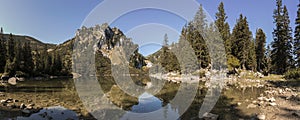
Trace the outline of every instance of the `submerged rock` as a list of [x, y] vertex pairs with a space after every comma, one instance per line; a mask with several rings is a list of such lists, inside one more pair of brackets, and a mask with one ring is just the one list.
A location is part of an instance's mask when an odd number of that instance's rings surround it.
[[263, 114], [259, 114], [258, 116], [257, 114], [257, 119], [260, 120], [265, 120], [266, 118], [267, 117]]
[[[56, 107], [51, 107], [44, 109], [41, 110], [37, 113], [33, 113], [35, 114], [30, 115], [30, 117], [17, 117], [18, 120], [49, 120], [51, 118], [53, 120], [65, 120], [67, 119], [78, 120], [78, 118], [76, 112], [72, 111], [60, 106], [54, 106]], [[31, 114], [31, 111], [26, 109], [25, 109], [21, 111], [25, 114]], [[61, 114], [62, 112], [63, 114], [63, 115]]]
[[206, 120], [217, 120], [218, 119], [218, 115], [210, 113], [207, 113], [207, 112], [203, 114], [203, 118]]

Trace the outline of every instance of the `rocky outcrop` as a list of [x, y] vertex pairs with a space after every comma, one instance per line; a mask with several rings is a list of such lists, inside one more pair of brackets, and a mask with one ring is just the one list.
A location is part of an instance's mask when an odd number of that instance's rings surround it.
[[[108, 62], [105, 64], [110, 64], [108, 65], [100, 65], [100, 67], [106, 66], [117, 65], [118, 65], [125, 62], [129, 63], [131, 58], [141, 58], [137, 55], [141, 55], [134, 52], [138, 49], [138, 45], [133, 43], [131, 39], [126, 37], [123, 33], [122, 31], [117, 28], [112, 28], [107, 24], [103, 24], [101, 25], [97, 25], [93, 27], [87, 28], [88, 27], [83, 27], [76, 32], [76, 35], [74, 41], [74, 48], [73, 52], [74, 56], [72, 57], [76, 59], [74, 66], [75, 65], [76, 70], [82, 70], [80, 71], [75, 71], [78, 73], [89, 73], [89, 71], [94, 71], [92, 70], [87, 70], [84, 68], [92, 68], [92, 66], [86, 66], [86, 64], [81, 64], [84, 63], [91, 62], [91, 59], [94, 59], [94, 54], [102, 54], [97, 57], [109, 58], [108, 59], [112, 62]], [[96, 58], [96, 59], [95, 63], [100, 62], [100, 64], [104, 63], [100, 61], [107, 61], [104, 59], [100, 58]], [[143, 59], [139, 59], [138, 63], [145, 63]], [[133, 57], [136, 56], [138, 57]]]

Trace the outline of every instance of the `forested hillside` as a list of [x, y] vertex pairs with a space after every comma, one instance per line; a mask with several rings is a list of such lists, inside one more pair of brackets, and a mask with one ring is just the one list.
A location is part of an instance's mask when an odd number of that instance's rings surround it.
[[[273, 41], [271, 41], [268, 45], [265, 38], [273, 36], [267, 36], [262, 28], [259, 28], [255, 31], [251, 31], [249, 27], [250, 25], [246, 17], [241, 13], [237, 18], [236, 23], [231, 30], [229, 25], [226, 21], [228, 17], [235, 17], [233, 16], [227, 16], [225, 11], [223, 2], [220, 3], [218, 7], [218, 11], [215, 15], [216, 19], [214, 23], [217, 29], [207, 22], [207, 17], [201, 5], [193, 20], [186, 24], [182, 29], [180, 38], [178, 43], [173, 43], [170, 45], [166, 44], [166, 40], [163, 42], [164, 46], [157, 52], [147, 57], [151, 62], [160, 63], [169, 71], [180, 72], [180, 67], [174, 54], [167, 51], [185, 51], [184, 46], [180, 45], [183, 41], [188, 41], [193, 49], [198, 60], [198, 66], [195, 66], [194, 70], [203, 69], [210, 69], [210, 58], [207, 46], [204, 39], [202, 31], [214, 31], [218, 30], [223, 40], [224, 46], [226, 51], [228, 72], [232, 73], [236, 73], [238, 69], [255, 71], [261, 72], [266, 75], [271, 74], [289, 74], [291, 78], [296, 76], [300, 77], [299, 67], [300, 44], [299, 39], [300, 33], [300, 7], [298, 4], [298, 12], [296, 21], [296, 25], [293, 38], [292, 33], [293, 30], [290, 26], [290, 22], [288, 8], [282, 4], [282, 0], [277, 0], [273, 15], [274, 21]], [[178, 55], [177, 58], [181, 56], [182, 55]], [[189, 53], [182, 53], [185, 54]]]

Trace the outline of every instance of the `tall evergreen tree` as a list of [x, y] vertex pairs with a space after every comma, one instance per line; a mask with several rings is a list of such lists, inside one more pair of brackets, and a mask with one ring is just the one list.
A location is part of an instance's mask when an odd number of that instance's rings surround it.
[[13, 65], [14, 71], [21, 71], [21, 68], [25, 67], [24, 66], [24, 57], [22, 57], [22, 51], [23, 53], [22, 48], [22, 47], [20, 42], [15, 42], [15, 46], [14, 49], [15, 55], [13, 60], [14, 66]]
[[207, 17], [202, 6], [202, 4], [200, 4], [200, 6], [195, 16], [194, 15], [194, 20], [192, 22], [193, 29], [195, 29], [201, 32], [203, 32], [206, 28], [208, 25], [207, 26], [207, 21], [206, 17]]
[[263, 72], [261, 71], [266, 67], [265, 64], [266, 60], [265, 62], [265, 54], [266, 50], [265, 48], [266, 40], [266, 36], [263, 30], [259, 28], [256, 32], [255, 45], [256, 60], [257, 64], [257, 71]]
[[168, 41], [169, 43], [168, 39], [168, 35], [166, 33], [164, 36], [163, 46], [169, 47], [168, 46]]
[[33, 70], [34, 70], [34, 66], [32, 54], [32, 50], [29, 42], [25, 42], [24, 44], [23, 51], [24, 69], [23, 67], [22, 71], [31, 75]]
[[15, 68], [14, 70], [15, 64], [13, 62], [15, 55], [14, 48], [15, 50], [15, 41], [12, 34], [11, 35], [10, 33], [9, 38], [6, 45], [6, 51], [7, 49], [6, 58], [5, 73], [7, 73], [11, 76], [13, 76], [15, 73]]
[[4, 34], [0, 33], [0, 73], [3, 73], [4, 72], [4, 68], [6, 63], [6, 48], [3, 35]]
[[248, 56], [246, 63], [247, 67], [247, 69], [249, 69], [253, 71], [256, 71], [257, 65], [255, 47], [255, 42], [253, 38], [251, 38], [249, 45], [248, 51], [249, 50], [247, 57]]
[[274, 41], [272, 42], [272, 46], [271, 57], [273, 66], [272, 70], [278, 74], [282, 74], [287, 71], [287, 70], [293, 66], [293, 58], [291, 52], [292, 54], [292, 42], [291, 31], [292, 33], [290, 26], [289, 27], [290, 22], [287, 9], [286, 6], [282, 7], [282, 0], [277, 0], [277, 7], [274, 11], [274, 19], [275, 27], [273, 33]]
[[268, 75], [270, 73], [272, 65], [271, 62], [271, 49], [270, 45], [268, 45], [265, 53], [265, 65], [266, 67], [263, 73], [266, 75]]
[[215, 23], [220, 33], [223, 40], [224, 40], [224, 44], [227, 56], [231, 54], [230, 51], [231, 47], [230, 38], [230, 27], [228, 23], [226, 21], [227, 17], [228, 18], [226, 14], [224, 9], [224, 5], [223, 2], [221, 2], [218, 8], [218, 12], [216, 14], [216, 19]]
[[194, 50], [196, 55], [198, 59], [200, 69], [201, 68], [205, 68], [209, 67], [210, 61], [210, 59], [207, 46], [203, 36], [206, 30], [207, 32], [208, 30], [208, 26], [207, 22], [206, 15], [202, 6], [201, 4], [199, 8], [199, 9], [194, 18], [192, 22], [191, 21], [187, 27], [187, 30], [186, 39], [190, 44]]
[[299, 68], [300, 66], [300, 2], [298, 5], [297, 17], [295, 21], [296, 21], [295, 23], [296, 25], [294, 33], [294, 48], [295, 62], [297, 67]]
[[254, 64], [252, 60], [253, 60], [251, 55], [254, 54], [250, 51], [253, 51], [254, 47], [249, 47], [249, 45], [253, 44], [252, 38], [252, 34], [250, 30], [249, 31], [249, 26], [247, 20], [248, 19], [241, 14], [236, 24], [233, 29], [231, 40], [233, 42], [231, 50], [232, 55], [239, 59], [241, 65], [239, 66], [243, 69], [253, 69]]

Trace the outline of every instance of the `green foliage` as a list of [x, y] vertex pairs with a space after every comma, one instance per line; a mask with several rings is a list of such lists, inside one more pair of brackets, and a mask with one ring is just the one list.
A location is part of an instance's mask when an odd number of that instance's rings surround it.
[[15, 46], [14, 48], [15, 44], [15, 41], [12, 34], [10, 34], [9, 38], [6, 45], [6, 52], [7, 50], [6, 57], [6, 62], [5, 69], [5, 73], [7, 73], [11, 76], [13, 76], [15, 73], [16, 72], [14, 67], [16, 66], [14, 62], [15, 52], [14, 53]]
[[300, 67], [300, 4], [298, 4], [298, 6], [297, 17], [295, 21], [297, 22], [295, 22], [296, 26], [294, 32], [294, 51], [295, 59], [295, 63], [297, 67]]
[[3, 73], [4, 71], [4, 67], [6, 64], [6, 48], [4, 38], [2, 32], [0, 35], [0, 73]]
[[232, 55], [239, 59], [240, 63], [240, 67], [243, 69], [253, 69], [255, 65], [254, 58], [255, 55], [254, 50], [255, 49], [253, 43], [251, 30], [250, 32], [249, 27], [247, 20], [248, 19], [241, 14], [233, 30], [231, 39], [232, 45], [231, 51]]
[[217, 27], [220, 33], [223, 40], [224, 40], [224, 44], [227, 56], [231, 54], [231, 48], [230, 33], [230, 29], [229, 25], [226, 21], [227, 17], [228, 18], [226, 14], [224, 9], [224, 5], [223, 2], [221, 2], [218, 8], [218, 11], [215, 16], [216, 16], [216, 19], [215, 24]]
[[146, 66], [145, 60], [147, 60], [143, 57], [145, 56], [142, 56], [139, 52], [138, 54], [138, 49], [136, 49], [133, 54], [130, 58], [130, 66], [131, 66], [138, 69], [142, 69], [143, 66]]
[[180, 71], [180, 67], [178, 61], [176, 57], [172, 51], [167, 48], [169, 47], [163, 46], [162, 50], [162, 54], [160, 56], [159, 61], [162, 66], [165, 70], [167, 72], [173, 72], [173, 71], [175, 72]]
[[289, 68], [292, 68], [294, 63], [293, 64], [292, 49], [292, 42], [291, 31], [292, 31], [289, 25], [291, 23], [290, 22], [287, 9], [286, 6], [282, 7], [282, 0], [277, 0], [277, 7], [274, 11], [274, 16], [275, 27], [273, 33], [274, 41], [272, 42], [272, 46], [273, 50], [271, 52], [272, 65], [273, 72], [277, 73], [278, 74], [282, 74], [286, 72]]
[[294, 69], [288, 70], [288, 71], [284, 73], [284, 78], [287, 79], [295, 79], [300, 80], [300, 69], [298, 68], [299, 69]]
[[227, 60], [228, 70], [231, 71], [235, 69], [235, 68], [239, 68], [240, 64], [240, 61], [235, 57], [231, 55], [229, 55], [228, 57], [227, 55]]
[[266, 59], [265, 53], [266, 51], [265, 47], [266, 41], [266, 36], [262, 29], [258, 29], [256, 32], [255, 45], [256, 63], [257, 61], [257, 71], [261, 71], [260, 72], [264, 70], [266, 67], [266, 63], [265, 59]]

